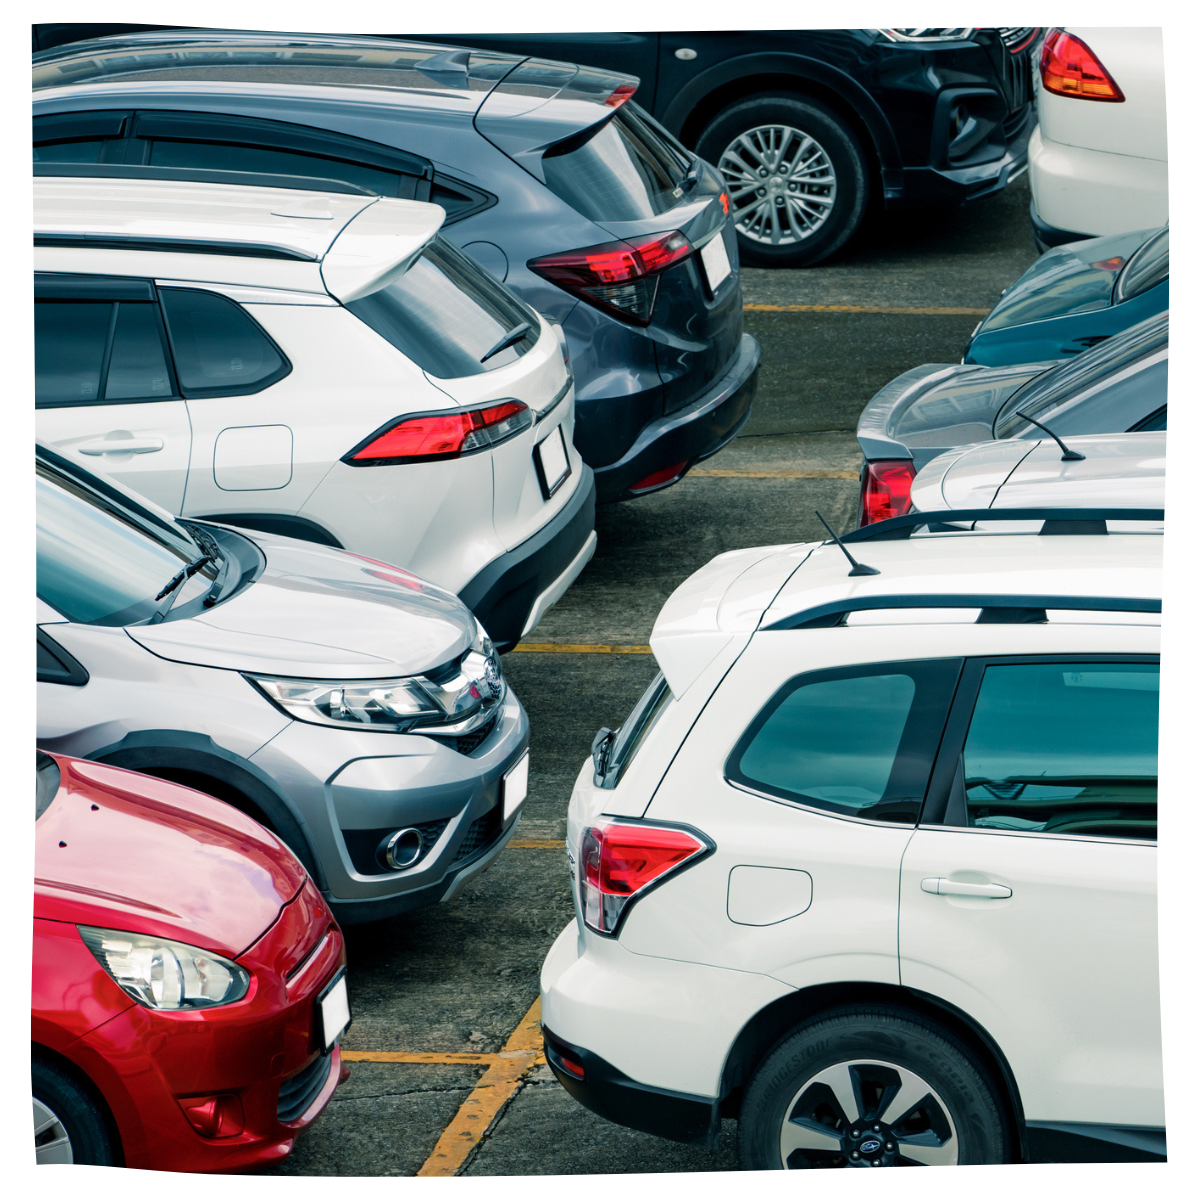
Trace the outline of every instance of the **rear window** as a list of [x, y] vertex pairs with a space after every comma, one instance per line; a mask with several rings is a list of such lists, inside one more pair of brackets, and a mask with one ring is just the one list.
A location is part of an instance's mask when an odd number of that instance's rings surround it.
[[[440, 237], [434, 239], [403, 275], [382, 289], [346, 304], [348, 309], [430, 375], [445, 379], [471, 376], [511, 364], [534, 346], [541, 333], [537, 315], [454, 246]], [[511, 345], [495, 350], [505, 339], [523, 329]]]
[[634, 707], [615, 735], [607, 769], [602, 786], [606, 788], [614, 788], [673, 698], [670, 688], [663, 674], [659, 672]]
[[682, 184], [690, 166], [632, 102], [628, 102], [607, 121], [548, 150], [541, 160], [547, 186], [580, 214], [594, 221], [637, 220], [657, 216], [675, 207], [683, 198]]
[[1113, 302], [1117, 303], [1138, 296], [1169, 277], [1169, 229], [1165, 227], [1145, 242], [1130, 259], [1119, 275], [1114, 289]]

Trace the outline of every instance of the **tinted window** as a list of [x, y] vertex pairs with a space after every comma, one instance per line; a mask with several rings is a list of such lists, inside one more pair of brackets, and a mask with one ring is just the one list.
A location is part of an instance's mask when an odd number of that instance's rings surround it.
[[1130, 259], [1118, 277], [1114, 292], [1114, 302], [1118, 303], [1141, 294], [1169, 277], [1169, 229], [1165, 228], [1146, 241]]
[[159, 294], [165, 311], [180, 386], [185, 396], [236, 395], [260, 390], [287, 374], [291, 367], [256, 322], [236, 303], [214, 293], [177, 289], [162, 289]]
[[769, 702], [736, 747], [726, 767], [729, 778], [777, 796], [840, 814], [916, 823], [959, 664], [956, 659], [931, 662], [881, 665], [856, 674], [839, 671], [835, 677], [803, 676], [786, 686]]
[[98, 163], [104, 144], [103, 140], [87, 140], [83, 141], [44, 144], [33, 148], [33, 162], [44, 162]]
[[616, 732], [604, 783], [604, 787], [615, 787], [626, 769], [673, 698], [670, 688], [660, 671]]
[[[437, 237], [399, 279], [372, 294], [346, 304], [347, 308], [424, 370], [439, 378], [455, 378], [473, 375], [510, 364], [534, 346], [540, 333], [537, 316], [464, 254], [442, 239]], [[530, 331], [513, 345], [480, 362], [504, 336], [523, 323], [530, 325]]]
[[105, 349], [114, 312], [114, 304], [102, 301], [40, 301], [35, 304], [35, 399], [38, 404], [75, 405], [97, 401], [99, 397]]
[[104, 392], [105, 400], [168, 398], [173, 393], [155, 305], [120, 302], [118, 311]]
[[997, 664], [986, 667], [963, 754], [968, 825], [991, 829], [1154, 839], [1156, 830], [1159, 669], [1156, 663], [1102, 663]]

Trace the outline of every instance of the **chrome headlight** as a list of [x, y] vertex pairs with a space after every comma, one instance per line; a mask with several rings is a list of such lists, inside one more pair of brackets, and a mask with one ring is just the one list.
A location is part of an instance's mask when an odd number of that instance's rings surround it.
[[975, 31], [973, 26], [963, 28], [924, 28], [882, 29], [877, 30], [888, 40], [896, 42], [928, 42], [966, 39]]
[[199, 948], [157, 937], [95, 927], [77, 926], [82, 939], [104, 969], [125, 992], [142, 1005], [159, 1010], [198, 1009], [228, 1004], [244, 998], [249, 986], [249, 973], [231, 960]]

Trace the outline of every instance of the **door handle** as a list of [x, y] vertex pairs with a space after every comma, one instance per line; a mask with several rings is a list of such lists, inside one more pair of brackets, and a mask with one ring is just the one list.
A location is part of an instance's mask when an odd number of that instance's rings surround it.
[[981, 884], [959, 882], [940, 877], [922, 879], [920, 887], [925, 892], [937, 895], [953, 895], [986, 898], [1009, 898], [1012, 894], [1012, 889], [1004, 885], [991, 883]]
[[103, 439], [87, 443], [78, 447], [80, 454], [92, 456], [116, 453], [148, 453], [163, 450], [164, 443], [162, 438], [150, 438], [110, 439]]

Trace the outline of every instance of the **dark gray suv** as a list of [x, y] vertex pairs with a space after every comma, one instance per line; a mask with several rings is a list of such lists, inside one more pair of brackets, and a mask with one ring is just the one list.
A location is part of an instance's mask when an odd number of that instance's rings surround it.
[[289, 176], [341, 181], [385, 195], [434, 201], [448, 211], [444, 234], [561, 327], [576, 378], [576, 445], [596, 474], [598, 502], [626, 499], [667, 486], [734, 436], [748, 417], [757, 381], [759, 346], [743, 329], [736, 237], [722, 178], [631, 101], [638, 80], [612, 72], [510, 54], [353, 37], [190, 31], [125, 35], [72, 44], [34, 56], [34, 173], [182, 178]]

